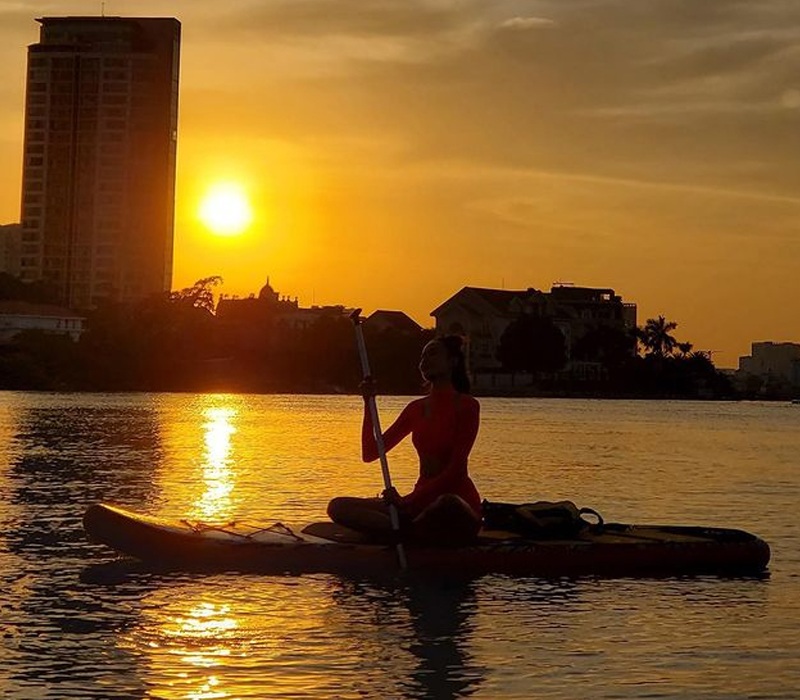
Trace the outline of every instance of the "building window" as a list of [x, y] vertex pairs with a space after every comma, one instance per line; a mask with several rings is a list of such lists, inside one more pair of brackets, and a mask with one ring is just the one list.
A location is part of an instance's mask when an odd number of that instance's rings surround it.
[[128, 89], [127, 83], [121, 82], [111, 82], [103, 84], [103, 89], [105, 93], [126, 93]]
[[72, 81], [68, 82], [55, 82], [51, 83], [51, 92], [55, 95], [66, 95], [70, 99], [74, 91]]
[[71, 106], [73, 101], [71, 94], [56, 94], [51, 96], [50, 103], [52, 107], [67, 106]]

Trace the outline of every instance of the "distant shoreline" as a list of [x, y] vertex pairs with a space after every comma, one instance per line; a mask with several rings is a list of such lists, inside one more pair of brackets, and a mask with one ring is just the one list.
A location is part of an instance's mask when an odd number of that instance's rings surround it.
[[[789, 397], [721, 396], [690, 396], [674, 394], [664, 394], [654, 395], [627, 393], [569, 392], [547, 391], [525, 392], [490, 392], [478, 391], [471, 394], [479, 399], [489, 398], [508, 399], [546, 399], [624, 401], [665, 401], [730, 403], [747, 402], [781, 403], [800, 404], [800, 399]], [[191, 394], [208, 395], [221, 394], [239, 396], [249, 395], [266, 396], [344, 396], [360, 398], [360, 394], [352, 391], [326, 390], [254, 390], [213, 387], [214, 388], [130, 389], [42, 389], [30, 388], [0, 389], [0, 393], [20, 393], [74, 395], [103, 394], [117, 395], [132, 394]], [[423, 396], [423, 393], [404, 393], [382, 393], [379, 397], [413, 398]]]

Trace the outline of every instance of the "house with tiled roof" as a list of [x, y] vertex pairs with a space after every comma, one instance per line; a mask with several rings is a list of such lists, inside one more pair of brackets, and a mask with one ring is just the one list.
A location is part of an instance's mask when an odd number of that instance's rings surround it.
[[8, 342], [22, 332], [33, 330], [56, 334], [68, 335], [74, 340], [78, 340], [84, 329], [85, 318], [79, 314], [67, 308], [53, 305], [11, 300], [1, 300], [0, 305], [0, 342]]

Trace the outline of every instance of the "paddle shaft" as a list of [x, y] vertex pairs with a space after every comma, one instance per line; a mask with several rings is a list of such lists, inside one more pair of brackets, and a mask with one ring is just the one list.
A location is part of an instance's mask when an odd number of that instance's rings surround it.
[[[385, 490], [393, 489], [379, 418], [375, 396], [371, 394], [365, 398], [372, 424], [374, 437], [380, 462]], [[354, 324], [363, 377], [365, 381], [372, 378], [366, 346], [362, 328], [359, 309], [350, 316]], [[400, 528], [399, 514], [395, 503], [389, 503], [388, 508], [392, 530], [399, 534]], [[405, 553], [402, 543], [398, 541], [397, 546], [398, 561], [401, 569], [406, 569], [407, 565]]]

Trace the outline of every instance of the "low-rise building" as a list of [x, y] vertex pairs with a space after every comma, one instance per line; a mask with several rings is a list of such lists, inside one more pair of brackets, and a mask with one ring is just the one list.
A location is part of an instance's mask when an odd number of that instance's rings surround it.
[[224, 297], [219, 300], [215, 311], [218, 323], [236, 336], [249, 334], [270, 325], [274, 333], [303, 330], [310, 327], [320, 318], [348, 315], [355, 310], [342, 305], [301, 307], [296, 297], [291, 299], [287, 296], [282, 296], [270, 286], [269, 277], [257, 296], [253, 295], [246, 298]]
[[[523, 290], [503, 290], [472, 287], [464, 287], [430, 313], [436, 320], [436, 330], [440, 333], [456, 333], [465, 336], [468, 342], [468, 365], [472, 373], [500, 371], [501, 367], [497, 352], [503, 334], [510, 324], [523, 314], [528, 313], [548, 318], [563, 332], [568, 360], [575, 343], [591, 329], [603, 326], [629, 331], [636, 327], [636, 304], [627, 303], [610, 288], [591, 288], [568, 285], [554, 285], [548, 293], [531, 288]], [[491, 380], [496, 385], [498, 377]]]
[[793, 387], [800, 387], [800, 343], [763, 341], [751, 343], [751, 355], [739, 357], [739, 372], [744, 375], [758, 377], [766, 383], [785, 383]]
[[23, 301], [0, 301], [0, 342], [7, 343], [24, 331], [42, 331], [48, 333], [68, 335], [75, 341], [79, 339], [84, 329], [85, 318], [69, 309], [54, 305], [40, 304]]

